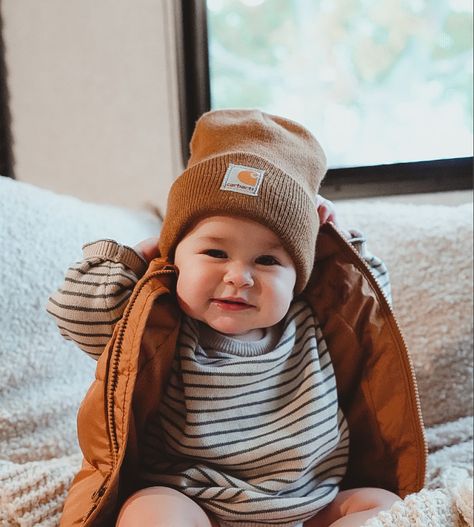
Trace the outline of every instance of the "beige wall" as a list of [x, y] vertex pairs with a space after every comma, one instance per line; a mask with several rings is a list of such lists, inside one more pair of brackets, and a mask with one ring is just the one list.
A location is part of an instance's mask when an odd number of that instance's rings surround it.
[[164, 209], [167, 192], [172, 181], [182, 168], [179, 141], [179, 128], [173, 0], [3, 0], [1, 4], [11, 109], [16, 179], [88, 200], [140, 207], [146, 202], [152, 202]]

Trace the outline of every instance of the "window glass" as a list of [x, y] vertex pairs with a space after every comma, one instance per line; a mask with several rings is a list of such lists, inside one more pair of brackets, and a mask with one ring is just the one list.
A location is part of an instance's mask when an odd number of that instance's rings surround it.
[[207, 0], [211, 94], [211, 108], [238, 107], [255, 107], [292, 118], [306, 125], [322, 143], [332, 167], [354, 166], [471, 156], [473, 140], [472, 106], [473, 72], [472, 38], [473, 8], [471, 0]]

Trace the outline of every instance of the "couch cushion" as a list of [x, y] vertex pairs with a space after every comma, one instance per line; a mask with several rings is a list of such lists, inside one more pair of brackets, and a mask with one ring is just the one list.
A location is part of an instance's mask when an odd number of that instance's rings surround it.
[[393, 307], [412, 356], [417, 377], [425, 424], [429, 426], [472, 414], [472, 331], [473, 309], [472, 300], [473, 210], [472, 203], [453, 206], [392, 203], [386, 200], [358, 200], [338, 202], [337, 209], [344, 225], [358, 228], [366, 234], [369, 250], [384, 260], [388, 267], [392, 283]]

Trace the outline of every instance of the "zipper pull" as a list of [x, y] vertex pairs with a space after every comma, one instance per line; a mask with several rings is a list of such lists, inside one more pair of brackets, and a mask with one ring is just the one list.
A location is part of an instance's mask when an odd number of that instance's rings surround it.
[[101, 487], [97, 490], [92, 493], [91, 498], [93, 501], [96, 501], [103, 496], [106, 491], [107, 487], [106, 483], [105, 483], [101, 485]]

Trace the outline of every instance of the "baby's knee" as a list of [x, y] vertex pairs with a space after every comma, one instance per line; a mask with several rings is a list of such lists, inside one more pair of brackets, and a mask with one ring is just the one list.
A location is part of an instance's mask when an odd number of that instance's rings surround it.
[[353, 489], [345, 502], [346, 514], [368, 510], [388, 510], [396, 501], [400, 501], [399, 496], [384, 489], [367, 487], [365, 488]]
[[191, 499], [176, 490], [165, 487], [154, 486], [142, 489], [130, 496], [121, 508], [116, 527], [180, 527], [184, 525], [192, 527], [212, 527], [209, 519], [205, 512]]

